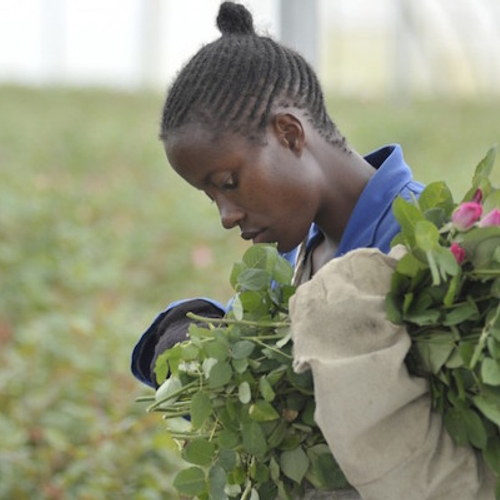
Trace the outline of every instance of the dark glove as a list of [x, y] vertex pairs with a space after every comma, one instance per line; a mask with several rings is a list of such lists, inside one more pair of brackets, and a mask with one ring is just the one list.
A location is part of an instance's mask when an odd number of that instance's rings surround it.
[[149, 367], [150, 373], [150, 379], [154, 386], [158, 387], [154, 370], [157, 358], [166, 350], [172, 348], [174, 345], [187, 339], [190, 324], [204, 324], [186, 317], [188, 311], [204, 317], [215, 318], [221, 318], [225, 313], [219, 308], [205, 300], [197, 299], [180, 304], [169, 310], [160, 320], [154, 333], [155, 341], [154, 353]]

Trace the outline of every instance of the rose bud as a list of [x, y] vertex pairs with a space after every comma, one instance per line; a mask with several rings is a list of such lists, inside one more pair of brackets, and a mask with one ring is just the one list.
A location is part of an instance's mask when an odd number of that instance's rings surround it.
[[465, 259], [466, 254], [465, 249], [460, 246], [457, 242], [453, 242], [450, 247], [450, 250], [454, 256], [458, 264], [461, 264]]
[[454, 225], [458, 230], [463, 231], [469, 229], [480, 217], [482, 212], [482, 208], [480, 204], [473, 202], [466, 202], [459, 205], [455, 210], [452, 215], [451, 219]]
[[490, 212], [481, 219], [478, 225], [481, 227], [492, 226], [500, 226], [500, 210], [497, 208], [493, 208]]
[[482, 192], [480, 188], [478, 188], [475, 192], [475, 193], [472, 199], [472, 202], [480, 204], [482, 200]]

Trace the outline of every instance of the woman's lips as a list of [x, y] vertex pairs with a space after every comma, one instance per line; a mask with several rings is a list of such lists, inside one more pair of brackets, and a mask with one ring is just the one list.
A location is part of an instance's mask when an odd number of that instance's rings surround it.
[[254, 231], [242, 231], [241, 233], [241, 237], [246, 240], [252, 240], [255, 244], [257, 239], [263, 234], [265, 230], [256, 230]]

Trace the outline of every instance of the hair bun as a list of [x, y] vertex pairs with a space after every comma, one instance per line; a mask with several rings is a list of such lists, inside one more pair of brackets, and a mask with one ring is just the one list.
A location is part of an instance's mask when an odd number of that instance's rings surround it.
[[228, 1], [224, 1], [220, 6], [216, 21], [218, 28], [223, 35], [250, 35], [255, 34], [252, 15], [243, 5]]

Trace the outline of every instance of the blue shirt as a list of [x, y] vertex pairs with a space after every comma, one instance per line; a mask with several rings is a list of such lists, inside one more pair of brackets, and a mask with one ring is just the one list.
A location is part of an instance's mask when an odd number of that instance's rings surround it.
[[[390, 242], [401, 229], [392, 212], [392, 204], [399, 195], [409, 201], [414, 197], [418, 197], [424, 186], [414, 180], [410, 169], [404, 160], [402, 150], [399, 145], [388, 145], [368, 154], [365, 158], [376, 170], [360, 196], [349, 219], [336, 253], [332, 258], [343, 255], [351, 250], [359, 248], [377, 248], [386, 253], [390, 250]], [[153, 386], [150, 378], [149, 367], [154, 355], [154, 345], [151, 341], [159, 324], [167, 312], [174, 307], [191, 299], [171, 303], [164, 311], [159, 314], [153, 323], [142, 336], [133, 351], [131, 369], [135, 377], [148, 385]], [[307, 245], [308, 249], [315, 245], [321, 234], [319, 229], [314, 223], [310, 230]], [[291, 264], [295, 264], [297, 248], [283, 255]], [[221, 309], [221, 314], [225, 313], [225, 308], [222, 304], [207, 298], [202, 299]]]

